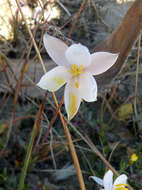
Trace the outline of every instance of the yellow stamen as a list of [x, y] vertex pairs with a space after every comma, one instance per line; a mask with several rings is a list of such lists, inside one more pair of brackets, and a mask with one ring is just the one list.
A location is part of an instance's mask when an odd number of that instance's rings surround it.
[[115, 190], [127, 190], [129, 189], [125, 187], [127, 187], [127, 184], [116, 184], [115, 186]]
[[115, 186], [119, 187], [120, 186], [127, 186], [127, 184], [116, 184]]
[[79, 68], [77, 65], [73, 64], [72, 67], [72, 69], [67, 71], [75, 76], [73, 77], [76, 77], [81, 74], [83, 73], [83, 66], [79, 66]]
[[119, 188], [115, 188], [115, 190], [128, 190], [128, 188], [122, 187], [117, 187]]

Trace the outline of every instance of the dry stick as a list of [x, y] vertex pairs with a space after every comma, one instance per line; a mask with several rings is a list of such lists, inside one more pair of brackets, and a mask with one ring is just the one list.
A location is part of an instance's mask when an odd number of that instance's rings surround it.
[[[85, 190], [86, 189], [85, 186], [82, 174], [79, 163], [75, 149], [72, 141], [71, 136], [66, 123], [60, 110], [59, 109], [59, 113], [61, 121], [63, 125], [64, 129], [69, 145], [71, 152], [72, 158], [74, 159], [74, 163], [78, 177], [80, 184], [80, 186], [81, 190]], [[51, 94], [53, 95], [53, 98], [55, 102], [57, 108], [58, 108], [58, 104], [55, 94]]]
[[68, 19], [60, 28], [60, 30], [62, 30], [72, 21], [72, 17]]
[[111, 113], [112, 117], [113, 118], [118, 121], [120, 121], [118, 117], [115, 115], [114, 111], [110, 105], [109, 100], [108, 102], [105, 95], [104, 97], [102, 97], [106, 105], [106, 109], [107, 107], [110, 113]]
[[3, 72], [7, 81], [8, 85], [11, 89], [12, 90], [13, 90], [11, 85], [10, 80], [7, 73], [6, 67], [3, 62], [2, 56], [0, 54], [0, 64], [2, 68], [2, 71], [0, 72]]
[[116, 143], [112, 149], [112, 150], [109, 156], [108, 160], [110, 163], [112, 155], [115, 150], [120, 143], [120, 141], [116, 142]]
[[[0, 154], [4, 153], [2, 152], [5, 151], [5, 149], [8, 143], [11, 132], [13, 120], [14, 120], [13, 113], [12, 115], [12, 120], [11, 118], [9, 129], [7, 133], [7, 137], [5, 145], [3, 149], [2, 149]], [[10, 70], [13, 75], [15, 80], [18, 82], [18, 81], [14, 72], [9, 62], [9, 60], [0, 50], [0, 58], [1, 56], [4, 60], [5, 59], [7, 66]], [[9, 85], [12, 89], [12, 84], [11, 86], [12, 82], [12, 80], [8, 83], [8, 87]], [[4, 96], [5, 98], [8, 92], [8, 88], [7, 91], [6, 91]]]
[[[85, 190], [85, 187], [83, 178], [79, 163], [76, 153], [69, 131], [65, 121], [63, 118], [61, 111], [59, 109], [59, 113], [61, 121], [65, 131], [66, 137], [68, 141], [70, 149], [74, 163], [76, 170], [78, 178], [80, 185], [81, 190]], [[46, 73], [46, 69], [43, 62], [39, 51], [35, 41], [33, 37], [32, 33], [29, 27], [28, 26], [22, 11], [18, 1], [19, 0], [15, 0], [18, 7], [20, 11], [22, 17], [25, 23], [26, 27], [28, 31], [34, 46], [39, 59], [42, 66], [42, 68], [44, 72], [45, 73]], [[58, 103], [56, 97], [54, 93], [52, 93], [53, 98], [55, 102], [57, 109], [58, 107]]]
[[68, 35], [68, 38], [70, 38], [73, 30], [74, 30], [75, 26], [80, 15], [85, 5], [86, 1], [87, 0], [83, 0], [83, 1], [78, 12], [74, 21]]
[[[103, 115], [105, 112], [107, 108], [107, 106], [105, 104], [106, 101], [110, 105], [111, 100], [113, 99], [116, 92], [116, 90], [118, 86], [117, 85], [113, 88], [113, 91], [111, 92], [111, 94], [108, 100], [106, 99], [106, 94], [104, 96], [101, 96], [103, 98], [103, 103], [101, 104], [101, 120], [103, 122]], [[113, 118], [113, 115], [115, 116], [115, 114], [113, 112], [111, 112], [112, 113], [112, 118]], [[112, 110], [112, 109], [109, 109]], [[105, 98], [105, 99], [104, 98]], [[115, 118], [115, 117], [114, 118]]]
[[[35, 116], [33, 115], [30, 115], [26, 116], [15, 118], [16, 119], [12, 122], [15, 123], [19, 121], [31, 118], [35, 118]], [[8, 127], [10, 124], [10, 122], [7, 122], [3, 124], [4, 129], [8, 128]]]
[[[6, 67], [9, 68], [9, 69], [12, 74], [13, 77], [17, 82], [18, 80], [15, 73], [13, 68], [11, 67], [11, 63], [9, 59], [5, 56], [5, 54], [0, 51], [0, 56], [4, 59], [6, 63]], [[13, 80], [10, 80], [10, 84], [8, 85], [11, 85], [12, 81]]]
[[138, 74], [139, 70], [140, 56], [140, 49], [141, 45], [140, 47], [141, 39], [141, 33], [138, 40], [138, 44], [137, 57], [136, 72], [136, 79], [135, 83], [134, 98], [134, 110], [136, 118], [137, 118], [138, 114], [137, 109], [137, 95], [138, 81]]
[[5, 99], [7, 98], [8, 90], [8, 88], [3, 95], [3, 97], [1, 98], [0, 107], [1, 111], [2, 109], [2, 108], [4, 105]]

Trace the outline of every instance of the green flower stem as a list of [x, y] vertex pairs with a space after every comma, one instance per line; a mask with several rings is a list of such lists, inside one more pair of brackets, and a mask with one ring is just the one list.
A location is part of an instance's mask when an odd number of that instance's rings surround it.
[[18, 190], [23, 190], [24, 186], [24, 183], [27, 172], [28, 166], [30, 161], [31, 155], [32, 150], [34, 141], [36, 135], [37, 125], [35, 124], [32, 132], [30, 140], [27, 151], [25, 159], [24, 164], [21, 175], [20, 180], [20, 181], [19, 185]]
[[46, 99], [47, 93], [46, 93], [44, 98], [40, 106], [36, 119], [32, 132], [30, 139], [30, 140], [27, 151], [26, 156], [24, 161], [24, 165], [22, 171], [20, 179], [20, 184], [19, 182], [18, 190], [23, 190], [24, 186], [25, 177], [26, 177], [29, 164], [31, 156], [33, 146], [35, 138], [37, 134], [40, 121], [40, 119], [44, 105], [44, 103]]

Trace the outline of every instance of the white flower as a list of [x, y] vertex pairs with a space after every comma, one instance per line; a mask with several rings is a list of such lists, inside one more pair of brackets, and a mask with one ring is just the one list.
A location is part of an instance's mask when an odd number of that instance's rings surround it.
[[113, 174], [111, 170], [108, 170], [104, 176], [103, 180], [95, 176], [91, 176], [92, 179], [100, 185], [104, 187], [104, 190], [128, 190], [127, 185], [127, 176], [124, 174], [123, 174], [116, 178], [116, 179], [113, 184]]
[[98, 52], [91, 54], [86, 46], [79, 44], [74, 44], [68, 47], [65, 43], [58, 39], [49, 35], [45, 34], [43, 38], [44, 45], [49, 55], [52, 59], [58, 66], [53, 69], [42, 76], [42, 77], [37, 85], [41, 88], [47, 90], [52, 91], [52, 92], [56, 91], [66, 83], [67, 83], [65, 88], [64, 97], [64, 101], [69, 120], [72, 119], [77, 112], [79, 108], [82, 99], [88, 102], [97, 101], [97, 85], [93, 75], [97, 75], [102, 73], [109, 69], [117, 60], [118, 54], [114, 54], [106, 52]]

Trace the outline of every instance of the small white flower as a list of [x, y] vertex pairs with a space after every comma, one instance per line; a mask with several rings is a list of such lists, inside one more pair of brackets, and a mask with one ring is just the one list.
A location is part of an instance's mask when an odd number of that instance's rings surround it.
[[106, 52], [98, 52], [91, 54], [86, 46], [79, 44], [74, 44], [68, 47], [65, 43], [58, 39], [49, 35], [45, 34], [43, 38], [44, 45], [49, 55], [52, 59], [58, 66], [53, 69], [42, 76], [42, 77], [37, 85], [41, 88], [47, 90], [52, 91], [52, 92], [56, 91], [66, 83], [67, 83], [65, 88], [64, 97], [64, 101], [69, 120], [72, 119], [77, 112], [79, 108], [82, 99], [88, 102], [97, 101], [97, 85], [93, 75], [97, 75], [102, 73], [109, 69], [116, 61], [118, 57], [118, 54], [114, 54]]
[[113, 184], [113, 174], [111, 170], [108, 170], [105, 174], [103, 180], [95, 176], [91, 176], [92, 179], [100, 185], [104, 187], [104, 190], [128, 190], [127, 185], [127, 176], [124, 174], [123, 174], [116, 178], [116, 179]]

